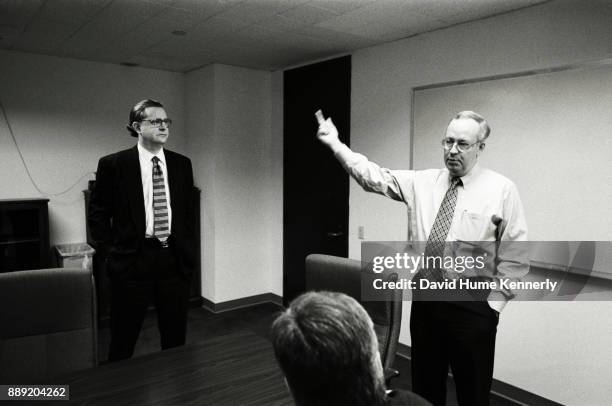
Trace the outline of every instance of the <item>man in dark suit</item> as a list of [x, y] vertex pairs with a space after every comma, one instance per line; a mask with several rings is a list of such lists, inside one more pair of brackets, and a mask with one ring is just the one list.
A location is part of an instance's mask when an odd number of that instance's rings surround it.
[[156, 306], [162, 350], [185, 344], [190, 279], [194, 265], [195, 218], [192, 195], [193, 179], [191, 162], [187, 157], [163, 148], [168, 139], [171, 122], [161, 103], [148, 99], [135, 104], [131, 112], [127, 128], [131, 135], [138, 138], [137, 146], [101, 158], [98, 165], [95, 187], [91, 196], [88, 219], [92, 237], [100, 254], [105, 258], [111, 289], [111, 340], [108, 361], [114, 361], [131, 357], [148, 307], [152, 303]]

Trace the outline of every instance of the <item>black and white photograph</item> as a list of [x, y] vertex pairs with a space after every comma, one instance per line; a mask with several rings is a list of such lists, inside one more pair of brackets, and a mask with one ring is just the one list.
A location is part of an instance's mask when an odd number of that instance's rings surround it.
[[607, 406], [612, 404], [612, 33], [612, 0], [0, 0], [0, 401], [85, 405], [511, 406]]

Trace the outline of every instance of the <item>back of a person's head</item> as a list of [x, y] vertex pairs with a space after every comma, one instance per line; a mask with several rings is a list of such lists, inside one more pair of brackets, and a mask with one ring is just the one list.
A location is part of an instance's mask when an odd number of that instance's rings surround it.
[[372, 322], [367, 313], [357, 301], [345, 294], [326, 292], [308, 292], [295, 299], [290, 305], [274, 322], [272, 328], [272, 339], [277, 359], [290, 387], [293, 396], [298, 406], [325, 405], [375, 406], [384, 404], [385, 390], [381, 363], [378, 351], [378, 345]]

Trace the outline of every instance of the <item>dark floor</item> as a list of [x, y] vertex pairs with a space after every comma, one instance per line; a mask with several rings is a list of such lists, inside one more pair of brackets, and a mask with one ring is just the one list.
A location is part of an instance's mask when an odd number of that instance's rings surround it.
[[[227, 334], [239, 331], [249, 330], [262, 337], [269, 338], [269, 330], [272, 322], [281, 309], [278, 305], [266, 303], [216, 314], [202, 308], [195, 308], [190, 310], [187, 344], [197, 342], [203, 339]], [[151, 312], [145, 320], [134, 355], [139, 356], [159, 351], [160, 347], [155, 313]], [[411, 389], [410, 376], [410, 361], [402, 357], [396, 357], [394, 368], [400, 371], [400, 376], [392, 380], [392, 388]], [[101, 328], [99, 332], [99, 357], [101, 365], [107, 358], [110, 333], [108, 328]], [[453, 380], [449, 376], [447, 406], [457, 406]], [[502, 398], [492, 395], [491, 400], [491, 406], [516, 406], [517, 404]]]
[[[197, 342], [204, 339], [228, 334], [240, 331], [249, 330], [264, 338], [268, 338], [269, 329], [273, 320], [283, 308], [271, 303], [266, 303], [216, 314], [203, 308], [196, 308], [190, 309], [188, 323], [187, 344]], [[155, 352], [160, 350], [160, 340], [155, 312], [151, 310], [146, 318], [136, 347], [134, 356], [139, 356]], [[110, 332], [108, 327], [99, 329], [98, 336], [99, 358], [101, 365], [108, 359], [108, 347], [110, 340]]]

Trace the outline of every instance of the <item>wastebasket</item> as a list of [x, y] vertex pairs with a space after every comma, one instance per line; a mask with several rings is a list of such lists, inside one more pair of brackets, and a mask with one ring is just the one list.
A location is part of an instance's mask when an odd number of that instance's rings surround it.
[[91, 246], [86, 243], [72, 243], [70, 244], [61, 244], [55, 246], [58, 265], [63, 268], [80, 268], [92, 271], [92, 258], [95, 252], [95, 251]]

